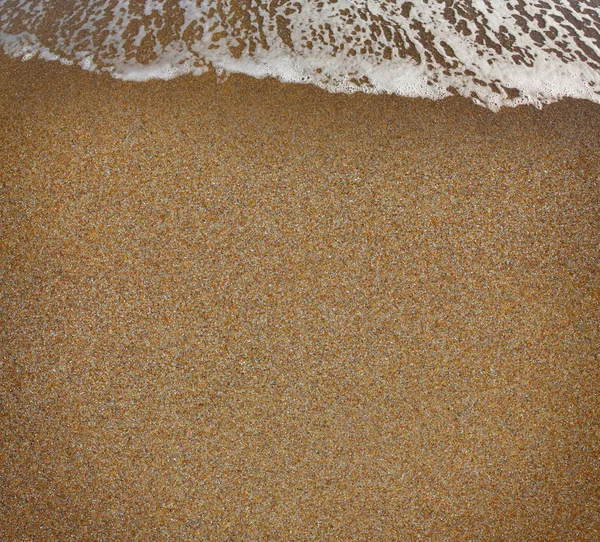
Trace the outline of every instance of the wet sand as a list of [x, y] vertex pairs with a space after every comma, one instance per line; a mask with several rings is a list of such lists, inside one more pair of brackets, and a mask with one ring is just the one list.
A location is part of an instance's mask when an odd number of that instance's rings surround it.
[[210, 76], [140, 84], [120, 82], [53, 63], [0, 59], [0, 406], [0, 539], [5, 540], [543, 540], [596, 541], [600, 536], [599, 472], [600, 440], [600, 369], [598, 365], [600, 106], [569, 99], [542, 109], [520, 108], [493, 113], [456, 98], [435, 102], [386, 96], [331, 95], [314, 88], [235, 76], [218, 86]]

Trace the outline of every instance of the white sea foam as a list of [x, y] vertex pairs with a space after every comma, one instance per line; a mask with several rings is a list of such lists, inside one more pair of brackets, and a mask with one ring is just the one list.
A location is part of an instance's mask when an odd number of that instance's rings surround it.
[[485, 0], [459, 0], [455, 2], [371, 0], [249, 2], [245, 10], [234, 0], [173, 0], [144, 2], [89, 0], [74, 5], [57, 0], [0, 0], [0, 45], [6, 54], [27, 59], [33, 56], [75, 64], [89, 71], [106, 71], [123, 80], [142, 81], [156, 78], [167, 79], [188, 73], [200, 75], [212, 67], [223, 73], [243, 73], [256, 77], [273, 76], [285, 82], [310, 83], [334, 92], [383, 92], [438, 99], [455, 93], [495, 110], [505, 105], [534, 104], [538, 107], [566, 96], [600, 101], [600, 10], [597, 0], [512, 0], [504, 3]]

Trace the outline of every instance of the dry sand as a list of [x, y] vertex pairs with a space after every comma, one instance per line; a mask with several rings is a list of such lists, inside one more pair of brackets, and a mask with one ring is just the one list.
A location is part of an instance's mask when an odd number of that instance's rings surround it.
[[600, 105], [569, 100], [542, 109], [520, 108], [495, 114], [459, 99], [432, 102], [385, 96], [329, 95], [315, 88], [235, 77], [218, 86], [210, 76], [140, 84], [120, 82], [53, 63], [12, 61], [0, 57], [1, 380], [0, 540], [86, 540], [446, 540], [599, 540], [599, 366], [598, 362]]

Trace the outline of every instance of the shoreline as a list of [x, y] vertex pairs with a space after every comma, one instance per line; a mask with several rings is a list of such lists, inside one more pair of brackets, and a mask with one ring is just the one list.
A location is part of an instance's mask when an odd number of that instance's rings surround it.
[[198, 540], [298, 539], [465, 540], [593, 540], [600, 528], [597, 489], [599, 386], [597, 311], [599, 246], [600, 104], [567, 99], [538, 110], [529, 106], [491, 112], [457, 97], [436, 102], [385, 95], [329, 94], [317, 88], [233, 75], [221, 85], [206, 77], [130, 83], [39, 60], [22, 62], [0, 55], [1, 297], [3, 321], [0, 331], [2, 419], [0, 437], [7, 445], [0, 462], [1, 498], [0, 538]]

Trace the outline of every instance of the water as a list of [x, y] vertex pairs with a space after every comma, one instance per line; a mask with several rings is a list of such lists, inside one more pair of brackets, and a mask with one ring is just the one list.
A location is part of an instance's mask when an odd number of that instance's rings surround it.
[[331, 0], [327, 1], [247, 0], [81, 0], [0, 0], [0, 45], [5, 53], [27, 59], [35, 56], [75, 64], [86, 70], [105, 71], [120, 79], [142, 81], [154, 78], [170, 78], [187, 73], [201, 74], [213, 68], [221, 78], [230, 73], [243, 73], [256, 77], [274, 76], [282, 81], [310, 83], [333, 92], [371, 92], [437, 99], [460, 94], [492, 109], [523, 104], [543, 105], [567, 96], [600, 102], [600, 0]]

